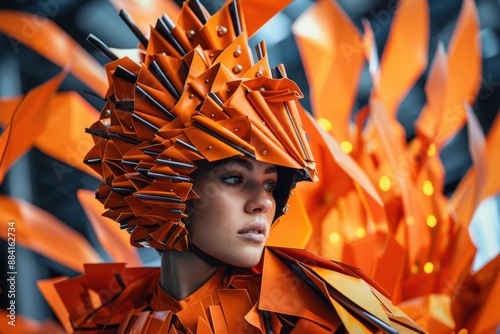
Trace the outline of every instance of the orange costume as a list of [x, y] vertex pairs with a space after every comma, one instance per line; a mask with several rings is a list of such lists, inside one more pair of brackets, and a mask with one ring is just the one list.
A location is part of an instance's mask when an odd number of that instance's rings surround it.
[[[93, 136], [95, 144], [84, 161], [103, 177], [96, 196], [107, 210], [104, 215], [114, 220], [131, 234], [131, 243], [138, 247], [151, 247], [161, 251], [175, 249], [180, 251], [199, 252], [190, 239], [182, 219], [186, 217], [186, 201], [199, 197], [193, 190], [190, 176], [199, 161], [214, 161], [240, 156], [276, 165], [278, 169], [278, 183], [273, 195], [276, 201], [276, 220], [287, 211], [290, 191], [298, 181], [313, 181], [317, 179], [315, 164], [299, 116], [306, 114], [297, 101], [302, 95], [295, 83], [288, 79], [283, 66], [269, 67], [264, 43], [260, 43], [257, 50], [258, 61], [254, 62], [247, 39], [249, 21], [236, 0], [228, 2], [212, 16], [195, 0], [184, 3], [176, 25], [164, 14], [146, 38], [125, 13], [121, 13], [141, 43], [136, 53], [121, 59], [94, 36], [89, 41], [113, 60], [106, 67], [109, 84], [100, 119], [86, 130]], [[162, 290], [159, 284], [160, 270], [156, 268], [127, 268], [122, 264], [99, 264], [85, 265], [85, 275], [56, 283], [53, 291], [44, 288], [44, 294], [68, 332], [103, 333], [238, 333], [242, 332], [269, 333], [425, 333], [390, 301], [386, 293], [358, 269], [322, 258], [304, 250], [267, 245], [260, 265], [255, 268], [242, 269], [224, 265], [200, 288], [183, 300], [177, 301]]]
[[200, 288], [185, 299], [178, 301], [164, 292], [158, 284], [160, 272], [159, 268], [127, 268], [122, 264], [94, 264], [85, 266], [85, 275], [55, 284], [59, 296], [51, 296], [50, 304], [65, 306], [55, 310], [58, 315], [66, 314], [69, 318], [61, 319], [67, 329], [71, 328], [78, 333], [268, 333], [342, 333], [346, 330], [351, 333], [425, 333], [378, 290], [367, 282], [374, 284], [369, 278], [365, 277], [356, 269], [343, 264], [331, 262], [301, 250], [269, 247], [265, 250], [262, 273], [257, 275], [249, 270], [222, 267]]

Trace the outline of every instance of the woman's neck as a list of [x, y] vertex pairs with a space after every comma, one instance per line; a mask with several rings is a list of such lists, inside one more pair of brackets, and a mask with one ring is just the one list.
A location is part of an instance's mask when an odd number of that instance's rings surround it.
[[177, 300], [182, 300], [191, 294], [199, 288], [214, 274], [218, 267], [209, 264], [194, 254], [189, 252], [183, 252], [175, 250], [166, 250], [161, 253], [161, 270], [160, 285], [164, 291]]

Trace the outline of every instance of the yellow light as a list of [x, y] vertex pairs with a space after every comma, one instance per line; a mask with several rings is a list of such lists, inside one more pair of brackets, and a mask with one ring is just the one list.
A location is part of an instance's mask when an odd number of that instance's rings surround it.
[[362, 227], [358, 227], [358, 229], [357, 227], [355, 233], [358, 238], [364, 238], [366, 234], [365, 228], [364, 230]]
[[329, 238], [330, 242], [334, 244], [336, 244], [340, 242], [340, 235], [336, 232], [332, 232], [331, 234], [330, 232]]
[[318, 121], [319, 126], [325, 131], [328, 132], [333, 128], [332, 123], [328, 120], [324, 118], [319, 118]]
[[351, 153], [353, 149], [353, 148], [352, 144], [348, 141], [342, 141], [340, 144], [342, 150], [347, 154]]
[[388, 176], [384, 175], [382, 175], [379, 180], [379, 186], [382, 191], [389, 191], [391, 188], [391, 182]]
[[423, 193], [427, 196], [432, 196], [434, 191], [434, 189], [431, 181], [427, 180], [426, 179], [423, 183], [422, 187]]
[[428, 148], [427, 153], [428, 156], [431, 157], [435, 155], [437, 150], [436, 147], [437, 146], [433, 143], [431, 143]]
[[426, 221], [427, 225], [432, 228], [436, 226], [437, 224], [437, 218], [433, 215], [432, 214], [427, 216]]
[[424, 265], [424, 269], [423, 267], [425, 273], [429, 274], [433, 272], [434, 271], [434, 267], [433, 263], [429, 262], [428, 262]]
[[411, 215], [409, 215], [408, 217], [407, 215], [406, 222], [409, 225], [413, 225], [415, 222], [415, 217]]
[[468, 330], [464, 328], [462, 330], [461, 328], [457, 334], [467, 334], [468, 332]]

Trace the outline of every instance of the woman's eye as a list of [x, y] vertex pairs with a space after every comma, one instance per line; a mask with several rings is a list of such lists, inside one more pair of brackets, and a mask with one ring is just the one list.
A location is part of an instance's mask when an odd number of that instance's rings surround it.
[[269, 181], [264, 184], [264, 188], [266, 191], [273, 192], [275, 188], [276, 182], [274, 181]]
[[240, 176], [226, 176], [221, 178], [223, 182], [230, 184], [237, 184], [242, 183], [242, 177]]

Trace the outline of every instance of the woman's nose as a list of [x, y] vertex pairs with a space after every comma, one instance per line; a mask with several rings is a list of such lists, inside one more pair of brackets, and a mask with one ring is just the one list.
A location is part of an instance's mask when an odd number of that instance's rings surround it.
[[274, 205], [275, 205], [274, 198], [272, 195], [272, 193], [267, 190], [261, 185], [255, 186], [257, 185], [252, 185], [249, 190], [247, 200], [245, 204], [245, 211], [252, 214], [261, 213], [266, 213], [273, 209]]

